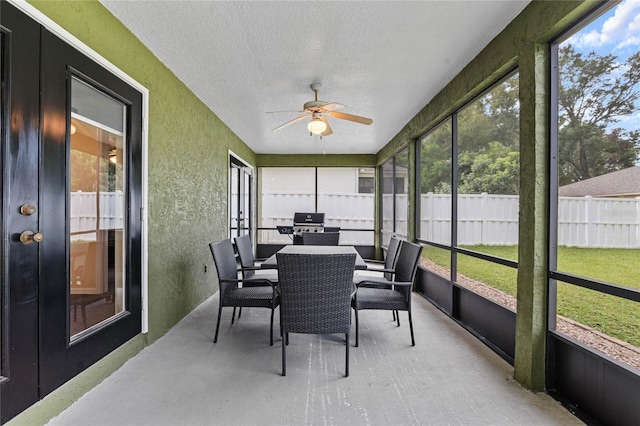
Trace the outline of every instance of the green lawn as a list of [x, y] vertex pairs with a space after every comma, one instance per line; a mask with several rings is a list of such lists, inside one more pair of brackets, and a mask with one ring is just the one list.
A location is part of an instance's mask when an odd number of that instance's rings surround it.
[[[568, 317], [604, 333], [640, 347], [640, 304], [565, 283], [558, 283], [558, 314]], [[632, 249], [592, 249], [560, 247], [558, 251], [558, 270], [600, 280], [640, 290], [640, 250]], [[512, 295], [516, 295], [517, 270], [467, 256], [458, 256], [458, 272]], [[517, 259], [517, 246], [467, 246], [468, 249], [509, 259]], [[444, 267], [449, 267], [449, 251], [426, 246], [423, 250], [423, 256]]]

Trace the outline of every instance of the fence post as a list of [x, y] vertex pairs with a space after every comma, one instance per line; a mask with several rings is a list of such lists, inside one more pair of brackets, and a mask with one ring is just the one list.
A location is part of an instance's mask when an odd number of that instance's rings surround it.
[[429, 192], [426, 194], [427, 198], [426, 202], [428, 210], [427, 215], [428, 226], [427, 231], [427, 235], [424, 236], [426, 240], [433, 241], [434, 239], [435, 225], [434, 216], [433, 218], [434, 212], [434, 205], [433, 192]]
[[585, 208], [585, 246], [588, 248], [595, 239], [596, 226], [594, 222], [596, 218], [593, 209], [594, 209], [594, 205], [592, 196], [585, 196], [586, 201]]
[[640, 248], [640, 197], [636, 197], [636, 222], [635, 226], [636, 230], [636, 237], [635, 246], [636, 248]]
[[486, 223], [487, 210], [488, 200], [488, 192], [481, 192], [481, 203], [480, 207], [481, 213], [480, 233], [481, 231], [480, 240], [480, 244], [491, 244], [486, 242], [484, 237], [487, 233], [485, 229]]

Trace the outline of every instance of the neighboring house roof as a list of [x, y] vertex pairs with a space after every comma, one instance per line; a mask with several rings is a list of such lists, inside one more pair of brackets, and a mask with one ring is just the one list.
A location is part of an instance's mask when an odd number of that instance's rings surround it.
[[584, 196], [607, 197], [636, 197], [640, 196], [640, 166], [634, 166], [628, 168], [595, 177], [563, 186], [559, 188], [559, 196], [580, 197]]

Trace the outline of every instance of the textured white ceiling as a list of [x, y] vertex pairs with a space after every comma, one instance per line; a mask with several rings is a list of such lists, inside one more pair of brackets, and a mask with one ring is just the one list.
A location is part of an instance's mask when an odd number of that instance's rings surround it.
[[[411, 1], [166, 1], [100, 0], [121, 21], [223, 121], [257, 153], [375, 153], [387, 143], [493, 38], [528, 4], [530, 0]], [[314, 100], [309, 86], [313, 81], [322, 83], [319, 99], [346, 105], [342, 111], [372, 118], [374, 123], [370, 126], [329, 118], [334, 134], [328, 137], [310, 136], [306, 128], [307, 121], [301, 121], [276, 132], [271, 129], [301, 114], [291, 113], [266, 114], [266, 111], [299, 110], [306, 101]]]

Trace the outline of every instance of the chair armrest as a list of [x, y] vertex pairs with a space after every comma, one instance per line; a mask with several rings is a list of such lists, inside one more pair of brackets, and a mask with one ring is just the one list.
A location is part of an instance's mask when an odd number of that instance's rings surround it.
[[243, 282], [246, 282], [254, 284], [257, 283], [261, 283], [268, 284], [275, 288], [277, 283], [275, 283], [267, 279], [227, 279], [225, 280], [221, 280], [221, 282], [235, 283], [236, 285]]
[[371, 268], [367, 267], [366, 271], [370, 272], [381, 273], [385, 273], [394, 274], [397, 272], [393, 269], [379, 268]]
[[382, 277], [359, 276], [357, 277], [360, 279], [354, 280], [354, 282], [357, 287], [363, 286], [361, 285], [367, 284], [382, 285], [390, 287], [395, 283], [387, 280]]
[[413, 282], [392, 282], [390, 283], [394, 286], [406, 287], [409, 287], [413, 285]]
[[384, 260], [368, 259], [362, 259], [366, 262], [365, 263], [382, 264], [386, 263], [385, 262]]
[[246, 271], [254, 271], [263, 269], [259, 266], [250, 266], [248, 267], [239, 267], [238, 270], [239, 272]]

